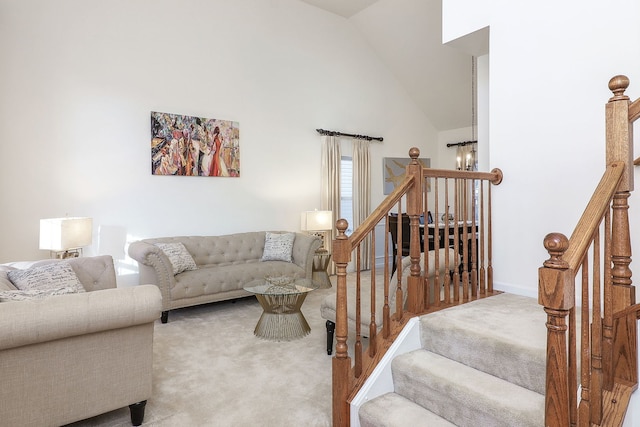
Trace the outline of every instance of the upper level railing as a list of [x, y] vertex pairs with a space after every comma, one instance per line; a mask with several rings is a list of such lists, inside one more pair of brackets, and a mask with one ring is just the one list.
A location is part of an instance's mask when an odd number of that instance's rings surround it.
[[604, 426], [621, 425], [630, 395], [637, 386], [637, 355], [636, 328], [638, 307], [635, 303], [635, 290], [631, 280], [631, 247], [629, 230], [628, 199], [633, 188], [633, 147], [632, 124], [640, 115], [640, 99], [632, 103], [624, 93], [630, 81], [625, 76], [615, 76], [608, 84], [614, 95], [606, 106], [607, 166], [601, 180], [569, 240], [561, 233], [551, 233], [544, 238], [544, 245], [550, 256], [539, 271], [539, 301], [547, 314], [547, 359], [545, 409], [545, 426]]
[[[333, 257], [337, 272], [336, 297], [336, 350], [333, 362], [333, 426], [349, 426], [349, 403], [382, 357], [409, 318], [493, 294], [491, 223], [491, 184], [499, 184], [502, 178], [501, 170], [496, 169], [489, 173], [471, 171], [423, 169], [417, 161], [420, 153], [416, 147], [409, 151], [410, 160], [404, 179], [393, 191], [350, 236], [344, 235], [348, 225], [344, 218], [337, 221], [338, 236], [333, 242]], [[363, 274], [361, 270], [362, 244], [369, 241], [371, 270]], [[353, 257], [355, 280], [347, 284], [347, 268]], [[392, 242], [389, 224], [395, 216], [397, 241]], [[390, 262], [395, 247], [397, 251], [395, 273]], [[382, 241], [382, 251], [377, 251], [378, 241]], [[368, 349], [363, 348], [368, 340]]]

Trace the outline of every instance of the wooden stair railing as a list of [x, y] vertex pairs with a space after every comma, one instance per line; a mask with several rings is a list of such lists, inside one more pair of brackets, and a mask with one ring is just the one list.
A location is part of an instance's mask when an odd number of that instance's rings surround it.
[[[609, 86], [614, 95], [606, 105], [606, 156], [607, 166], [602, 178], [570, 238], [558, 233], [551, 233], [544, 238], [544, 245], [550, 256], [539, 270], [539, 301], [547, 314], [547, 359], [545, 409], [545, 426], [619, 426], [623, 421], [631, 392], [637, 388], [638, 379], [636, 330], [639, 309], [635, 302], [635, 290], [631, 280], [631, 247], [629, 230], [628, 199], [633, 188], [633, 149], [632, 124], [640, 115], [640, 99], [632, 103], [624, 93], [630, 81], [623, 75], [610, 79]], [[580, 321], [578, 337], [578, 316]]]
[[[336, 221], [337, 237], [333, 242], [333, 259], [336, 266], [336, 349], [332, 364], [333, 404], [333, 423], [335, 427], [350, 426], [350, 402], [368, 377], [408, 320], [414, 316], [459, 304], [493, 294], [491, 255], [491, 222], [490, 183], [499, 184], [502, 179], [502, 172], [496, 168], [490, 173], [466, 171], [423, 169], [418, 162], [419, 150], [413, 147], [409, 152], [410, 162], [406, 169], [405, 178], [350, 236], [344, 235], [348, 225], [346, 219]], [[388, 215], [394, 210], [409, 216], [410, 239], [408, 276], [403, 279], [402, 240], [402, 221], [397, 221], [398, 255], [393, 287], [390, 280], [389, 257], [390, 249]], [[384, 222], [384, 259], [382, 291], [376, 286], [376, 230]], [[365, 283], [360, 273], [361, 243], [370, 240], [371, 252], [370, 283]], [[354, 252], [356, 274], [355, 301], [347, 300], [347, 266]], [[355, 333], [353, 337], [353, 363], [349, 352], [348, 307], [355, 307]], [[435, 264], [428, 256], [431, 240], [436, 248], [453, 246], [456, 255], [452, 258], [445, 249], [445, 260], [439, 260], [439, 250], [435, 250]], [[366, 304], [371, 314], [366, 331], [361, 331], [362, 315], [361, 304]], [[441, 261], [452, 273], [441, 278], [436, 267]], [[421, 215], [426, 221], [430, 211], [436, 225], [420, 224]], [[363, 337], [368, 337], [368, 349], [363, 349]], [[453, 207], [452, 219], [447, 215], [449, 206]], [[435, 291], [443, 280], [442, 292]], [[382, 325], [376, 324], [376, 317], [381, 317]], [[473, 195], [477, 191], [479, 195], [478, 203]], [[435, 271], [435, 277], [429, 277], [429, 271]], [[444, 224], [437, 224], [442, 214]], [[370, 298], [363, 300], [363, 292]], [[406, 213], [402, 207], [405, 199]], [[390, 304], [395, 297], [395, 305]]]

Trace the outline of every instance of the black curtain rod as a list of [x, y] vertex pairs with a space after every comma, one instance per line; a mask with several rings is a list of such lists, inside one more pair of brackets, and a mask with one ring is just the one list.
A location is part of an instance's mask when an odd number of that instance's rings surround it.
[[350, 137], [358, 139], [364, 139], [370, 141], [375, 140], [379, 141], [383, 141], [383, 137], [373, 137], [365, 135], [362, 135], [350, 134], [334, 131], [330, 131], [322, 129], [316, 129], [316, 131], [322, 135], [333, 136], [343, 136]]
[[456, 143], [447, 143], [446, 145], [447, 147], [458, 146], [463, 146], [471, 144], [477, 143], [477, 140], [473, 141], [467, 141]]

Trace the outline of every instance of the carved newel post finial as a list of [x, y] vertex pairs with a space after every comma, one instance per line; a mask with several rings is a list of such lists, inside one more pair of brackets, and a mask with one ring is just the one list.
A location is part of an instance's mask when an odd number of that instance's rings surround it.
[[345, 240], [348, 238], [345, 234], [345, 232], [348, 227], [348, 222], [344, 219], [342, 218], [336, 221], [336, 227], [338, 230], [338, 234], [335, 239], [341, 240]]
[[628, 87], [630, 82], [627, 76], [621, 75], [617, 75], [610, 79], [608, 86], [611, 91], [615, 95], [608, 101], [629, 99], [629, 97], [623, 94]]
[[568, 268], [567, 262], [562, 259], [563, 254], [565, 253], [569, 246], [569, 240], [563, 233], [551, 233], [544, 237], [544, 246], [551, 257], [543, 263], [545, 267], [556, 268]]
[[409, 157], [412, 159], [412, 163], [416, 162], [417, 164], [417, 159], [418, 159], [420, 154], [420, 150], [416, 147], [412, 147], [409, 151]]

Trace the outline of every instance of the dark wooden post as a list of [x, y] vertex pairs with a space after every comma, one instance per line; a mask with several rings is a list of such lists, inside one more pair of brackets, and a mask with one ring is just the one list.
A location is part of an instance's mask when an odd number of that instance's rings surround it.
[[562, 257], [569, 245], [568, 239], [560, 233], [551, 233], [544, 238], [544, 245], [548, 252], [550, 257], [539, 270], [539, 301], [547, 315], [547, 324], [546, 390], [545, 399], [545, 427], [569, 426], [571, 416], [569, 392], [567, 341], [567, 316], [575, 304], [574, 274]]
[[335, 223], [339, 233], [333, 243], [333, 258], [337, 268], [336, 301], [336, 354], [332, 361], [332, 379], [333, 397], [332, 414], [334, 427], [348, 427], [350, 423], [350, 409], [347, 399], [352, 388], [351, 359], [348, 354], [347, 340], [348, 336], [347, 310], [346, 269], [351, 257], [351, 249], [349, 240], [345, 234], [348, 224], [346, 220], [340, 219]]
[[425, 292], [424, 285], [424, 281], [421, 276], [420, 259], [420, 232], [419, 217], [423, 210], [423, 196], [422, 183], [425, 182], [422, 171], [422, 167], [418, 162], [420, 152], [418, 148], [414, 147], [409, 150], [410, 162], [406, 168], [406, 174], [413, 177], [413, 186], [408, 190], [406, 198], [407, 204], [407, 213], [410, 219], [410, 245], [409, 254], [411, 261], [410, 274], [407, 280], [407, 311], [414, 313], [419, 313], [424, 310]]

